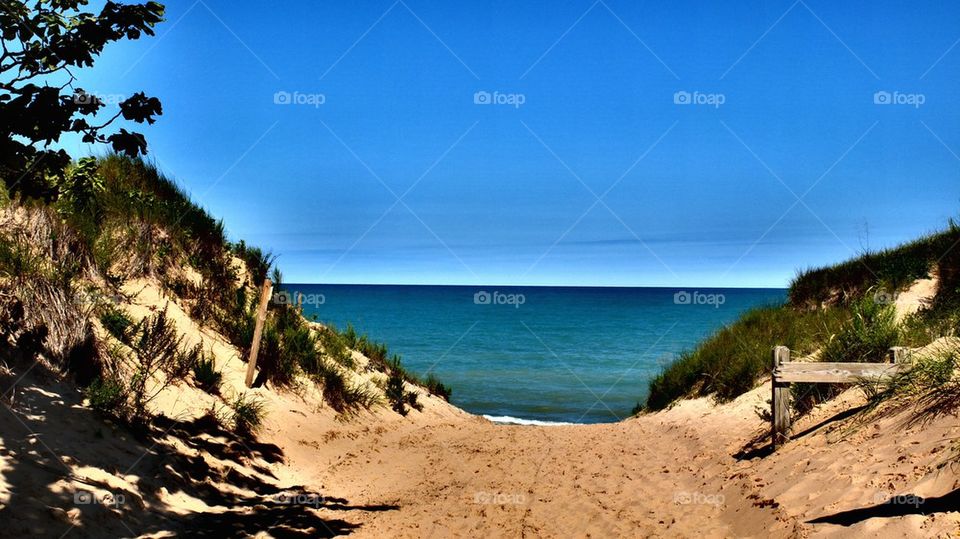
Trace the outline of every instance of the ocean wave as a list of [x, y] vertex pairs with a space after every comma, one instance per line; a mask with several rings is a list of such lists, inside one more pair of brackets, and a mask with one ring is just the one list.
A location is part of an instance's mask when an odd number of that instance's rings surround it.
[[510, 416], [497, 416], [483, 415], [483, 417], [495, 423], [500, 424], [522, 425], [531, 426], [554, 426], [573, 425], [576, 423], [565, 422], [543, 421], [539, 420], [523, 419]]

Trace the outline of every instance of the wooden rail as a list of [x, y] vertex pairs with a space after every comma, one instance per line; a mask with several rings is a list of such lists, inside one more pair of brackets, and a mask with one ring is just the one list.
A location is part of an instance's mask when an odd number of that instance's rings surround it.
[[791, 425], [791, 400], [790, 383], [832, 383], [836, 384], [855, 383], [861, 380], [877, 380], [892, 376], [909, 368], [907, 357], [907, 349], [900, 347], [891, 348], [887, 354], [885, 363], [790, 362], [790, 349], [784, 346], [776, 346], [773, 351], [772, 395], [771, 425], [772, 443], [774, 448], [785, 440]]

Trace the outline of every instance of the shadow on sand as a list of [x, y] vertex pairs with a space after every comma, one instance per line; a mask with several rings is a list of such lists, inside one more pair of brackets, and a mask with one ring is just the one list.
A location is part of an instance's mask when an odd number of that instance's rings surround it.
[[911, 494], [891, 497], [887, 502], [872, 506], [840, 512], [810, 520], [810, 524], [826, 523], [844, 526], [849, 526], [868, 519], [878, 517], [885, 518], [912, 515], [928, 515], [936, 513], [957, 511], [960, 506], [960, 488], [939, 497], [925, 499]]
[[[71, 385], [54, 381], [57, 376], [38, 367], [11, 392], [9, 383], [0, 388], [8, 397], [0, 408], [0, 453], [8, 464], [1, 477], [9, 486], [9, 499], [0, 508], [1, 535], [72, 537], [125, 536], [170, 531], [187, 536], [249, 536], [265, 530], [275, 537], [329, 537], [348, 533], [360, 526], [346, 518], [350, 513], [398, 510], [396, 505], [353, 505], [347, 500], [297, 486], [278, 485], [268, 465], [284, 461], [280, 447], [235, 435], [208, 418], [180, 421], [160, 416], [142, 431], [134, 432], [121, 425], [114, 424], [82, 406], [82, 395]], [[109, 492], [126, 502], [114, 505], [85, 501], [76, 497], [81, 492]], [[187, 497], [202, 501], [195, 512], [184, 515], [166, 502], [173, 497]], [[311, 504], [284, 503], [280, 493], [313, 495]], [[119, 488], [113, 478], [124, 478], [128, 487]], [[343, 512], [345, 519], [329, 513]]]

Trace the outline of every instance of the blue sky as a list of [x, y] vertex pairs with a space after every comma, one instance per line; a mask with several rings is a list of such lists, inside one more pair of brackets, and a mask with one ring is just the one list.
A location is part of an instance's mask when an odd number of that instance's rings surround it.
[[[142, 90], [162, 100], [165, 114], [145, 130], [153, 159], [227, 226], [230, 235], [274, 251], [288, 282], [689, 286], [785, 286], [797, 268], [833, 263], [866, 249], [886, 247], [941, 227], [960, 212], [960, 7], [954, 3], [716, 2], [426, 2], [420, 1], [288, 2], [265, 9], [263, 2], [167, 1], [167, 19], [155, 37], [108, 48], [94, 69], [83, 72], [79, 86], [110, 97]], [[78, 154], [94, 152], [71, 139], [64, 144]]]

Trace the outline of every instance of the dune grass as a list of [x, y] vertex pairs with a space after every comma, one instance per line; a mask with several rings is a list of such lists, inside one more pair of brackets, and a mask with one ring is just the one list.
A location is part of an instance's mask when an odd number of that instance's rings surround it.
[[[884, 408], [885, 404], [894, 404], [889, 409], [896, 410], [906, 406], [912, 409], [912, 420], [922, 423], [943, 415], [955, 415], [960, 407], [960, 352], [954, 347], [944, 347], [922, 355], [917, 358], [911, 369], [879, 381], [864, 381], [859, 384], [868, 397], [867, 413], [874, 412]], [[960, 451], [956, 456], [960, 460]]]
[[786, 306], [768, 306], [750, 310], [734, 323], [716, 332], [690, 351], [684, 353], [651, 381], [646, 405], [636, 409], [655, 410], [663, 409], [679, 398], [713, 395], [720, 401], [729, 400], [753, 388], [758, 377], [771, 371], [771, 349], [777, 345], [787, 346], [798, 355], [810, 354], [819, 348], [819, 343], [837, 331], [848, 315], [847, 309], [837, 308], [822, 312], [807, 311]]
[[937, 301], [945, 306], [957, 303], [960, 294], [958, 278], [958, 260], [957, 245], [960, 241], [960, 224], [951, 219], [945, 230], [927, 235], [905, 244], [873, 253], [868, 253], [834, 266], [804, 270], [798, 273], [790, 286], [789, 301], [791, 305], [812, 307], [828, 303], [857, 301], [873, 288], [887, 294], [894, 294], [918, 279], [927, 278], [934, 270], [948, 285]]
[[896, 312], [893, 305], [876, 301], [869, 292], [851, 308], [851, 317], [836, 334], [831, 336], [823, 346], [820, 360], [828, 362], [881, 362], [889, 349], [900, 344], [901, 331], [896, 319]]
[[[753, 388], [759, 377], [771, 371], [771, 349], [778, 344], [789, 347], [796, 358], [820, 350], [819, 360], [844, 362], [880, 361], [891, 346], [906, 344], [920, 347], [939, 337], [960, 333], [960, 226], [952, 219], [946, 229], [897, 247], [863, 255], [835, 266], [801, 271], [790, 285], [787, 304], [753, 309], [681, 355], [650, 382], [647, 400], [635, 408], [634, 412], [663, 409], [680, 398], [712, 395], [719, 401], [727, 401]], [[927, 308], [898, 325], [891, 303], [897, 294], [917, 279], [938, 276], [939, 287], [933, 303]], [[827, 397], [836, 392], [829, 386], [811, 388], [795, 385], [799, 408]]]

